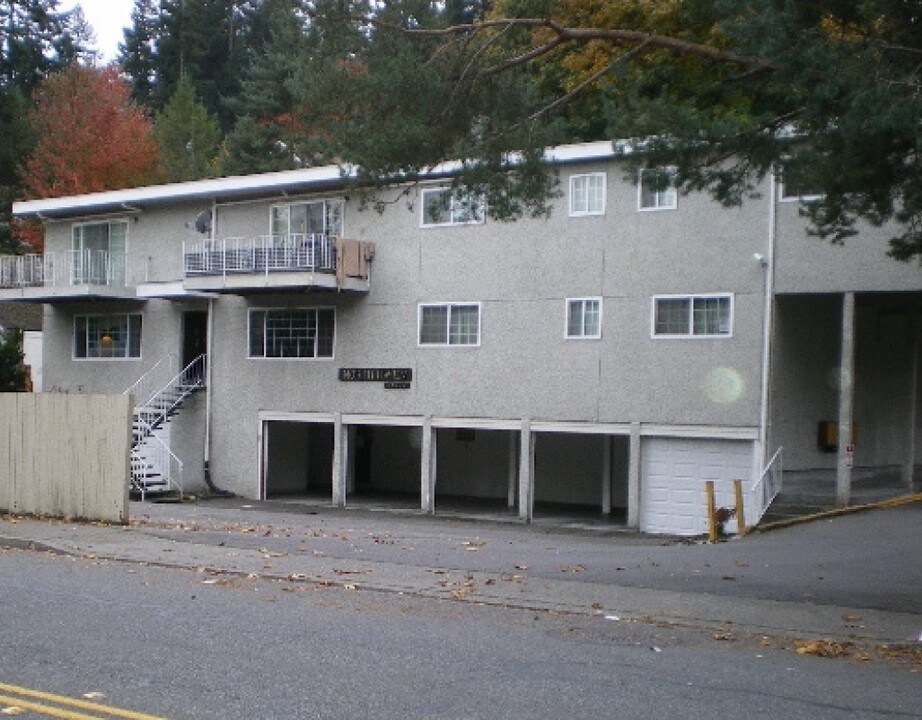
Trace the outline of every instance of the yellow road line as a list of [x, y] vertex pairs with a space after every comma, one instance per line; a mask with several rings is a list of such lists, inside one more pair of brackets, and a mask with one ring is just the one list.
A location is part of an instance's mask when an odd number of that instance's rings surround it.
[[[0, 683], [0, 691], [21, 696], [95, 712], [111, 717], [119, 717], [131, 720], [166, 720], [160, 717], [83, 700], [30, 689], [8, 684]], [[59, 708], [48, 707], [9, 696], [0, 695], [0, 703], [12, 706], [16, 706], [68, 720], [99, 720], [98, 716], [88, 715]]]

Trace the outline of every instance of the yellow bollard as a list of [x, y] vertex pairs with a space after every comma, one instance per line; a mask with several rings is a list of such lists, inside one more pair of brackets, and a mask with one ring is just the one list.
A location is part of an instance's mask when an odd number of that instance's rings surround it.
[[708, 532], [708, 538], [710, 542], [715, 543], [718, 539], [718, 531], [716, 515], [716, 507], [715, 498], [714, 481], [705, 481], [705, 487], [707, 506]]
[[742, 487], [742, 480], [737, 479], [733, 481], [734, 486], [735, 502], [736, 509], [735, 513], [737, 520], [737, 531], [740, 536], [747, 534], [748, 530], [745, 522]]

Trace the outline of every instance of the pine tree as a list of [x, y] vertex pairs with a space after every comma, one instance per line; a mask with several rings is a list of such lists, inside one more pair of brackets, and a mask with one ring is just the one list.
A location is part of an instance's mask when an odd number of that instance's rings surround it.
[[217, 159], [221, 142], [221, 133], [217, 122], [197, 99], [191, 82], [183, 76], [173, 97], [155, 118], [154, 136], [159, 149], [160, 163], [168, 180], [176, 182], [215, 176], [217, 169]]
[[153, 108], [153, 101], [157, 79], [157, 43], [159, 38], [160, 14], [157, 0], [135, 0], [131, 18], [131, 26], [125, 29], [123, 42], [119, 44], [118, 60], [123, 72], [130, 78], [131, 96], [134, 102], [149, 109]]

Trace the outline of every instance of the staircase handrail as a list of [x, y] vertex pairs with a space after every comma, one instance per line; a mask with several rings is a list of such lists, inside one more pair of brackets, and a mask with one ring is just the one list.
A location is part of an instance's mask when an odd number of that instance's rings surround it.
[[122, 393], [128, 395], [134, 395], [136, 406], [141, 407], [147, 405], [160, 391], [150, 391], [149, 387], [159, 387], [162, 383], [162, 376], [174, 377], [177, 358], [173, 353], [162, 357], [128, 388]]
[[783, 464], [783, 446], [779, 446], [763, 470], [753, 489], [753, 496], [757, 504], [757, 516], [750, 520], [747, 516], [747, 522], [754, 524], [760, 520], [782, 488]]
[[136, 402], [136, 413], [138, 421], [144, 426], [144, 435], [149, 436], [158, 425], [163, 422], [188, 393], [184, 394], [168, 406], [160, 407], [150, 410], [150, 405], [159, 397], [172, 390], [182, 387], [192, 389], [202, 388], [205, 383], [205, 372], [206, 354], [201, 354], [192, 361], [169, 381], [158, 390], [152, 394], [146, 403]]

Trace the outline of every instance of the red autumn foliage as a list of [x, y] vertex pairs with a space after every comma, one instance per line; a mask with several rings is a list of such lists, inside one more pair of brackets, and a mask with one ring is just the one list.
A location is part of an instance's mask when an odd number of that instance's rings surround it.
[[130, 100], [129, 89], [114, 66], [103, 68], [75, 65], [48, 77], [36, 91], [30, 121], [38, 139], [37, 144], [24, 166], [24, 181], [28, 199], [47, 198], [139, 186], [159, 181], [158, 150], [152, 135], [152, 121]]

